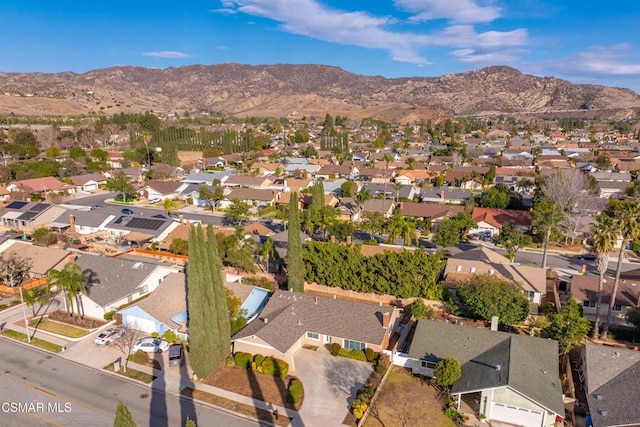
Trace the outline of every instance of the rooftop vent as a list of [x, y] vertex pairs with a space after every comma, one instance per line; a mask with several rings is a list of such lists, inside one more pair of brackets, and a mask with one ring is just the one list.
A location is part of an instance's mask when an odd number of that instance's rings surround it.
[[502, 367], [502, 365], [500, 364], [496, 364], [495, 369], [497, 371], [501, 371]]
[[605, 410], [601, 410], [597, 411], [600, 416], [607, 416], [607, 411]]
[[314, 304], [317, 304], [318, 302], [317, 296], [316, 298], [314, 295]]
[[263, 318], [263, 321], [265, 324], [268, 323], [268, 318], [264, 317], [266, 318]]
[[601, 394], [595, 394], [595, 396], [593, 396], [597, 399], [595, 400], [603, 400], [603, 395]]
[[134, 269], [141, 269], [143, 267], [143, 263], [141, 262], [135, 262], [132, 267]]

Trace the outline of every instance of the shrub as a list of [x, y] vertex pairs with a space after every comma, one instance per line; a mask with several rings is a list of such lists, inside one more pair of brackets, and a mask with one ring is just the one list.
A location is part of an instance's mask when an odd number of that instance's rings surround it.
[[158, 332], [154, 332], [149, 335], [154, 338], [158, 338], [159, 337], [159, 333]]
[[461, 369], [460, 362], [455, 358], [451, 357], [447, 357], [437, 363], [434, 373], [435, 378], [438, 385], [445, 387], [449, 387], [455, 383], [461, 376]]
[[254, 356], [254, 362], [255, 362], [257, 367], [260, 367], [265, 359], [265, 356], [259, 354]]
[[391, 361], [388, 355], [382, 353], [381, 352], [376, 360], [375, 372], [381, 375], [383, 375], [388, 370], [391, 365]]
[[164, 339], [171, 344], [180, 342], [176, 335], [172, 330], [167, 330], [164, 335]]
[[148, 357], [147, 353], [141, 350], [139, 350], [130, 356], [129, 360], [135, 363], [142, 365], [146, 364]]
[[410, 311], [412, 315], [413, 316], [419, 319], [425, 317], [427, 309], [422, 299], [420, 298], [416, 298], [410, 305]]
[[287, 362], [283, 360], [269, 357], [266, 357], [263, 362], [261, 366], [265, 374], [273, 376], [280, 378], [285, 378], [288, 372], [289, 367]]
[[368, 362], [373, 362], [376, 358], [376, 353], [373, 349], [369, 348], [366, 348], [364, 351], [366, 358]]
[[340, 356], [346, 357], [365, 362], [367, 362], [367, 358], [364, 351], [362, 350], [352, 350], [342, 349], [338, 352]]
[[362, 398], [365, 402], [369, 402], [373, 396], [375, 392], [375, 388], [371, 385], [367, 384], [358, 390], [357, 395], [358, 398]]
[[254, 357], [250, 354], [245, 352], [238, 352], [234, 354], [234, 360], [236, 365], [241, 368], [248, 369], [251, 367], [251, 363]]
[[225, 366], [227, 367], [231, 367], [235, 366], [235, 361], [233, 357], [227, 357], [225, 360]]
[[460, 413], [454, 408], [453, 408], [450, 407], [445, 410], [445, 415], [449, 418], [454, 421], [458, 420], [460, 417]]
[[352, 404], [352, 413], [356, 419], [361, 419], [368, 407], [368, 404], [363, 400], [358, 398], [357, 397]]
[[110, 311], [106, 313], [105, 312], [104, 316], [103, 316], [106, 321], [111, 321], [113, 318], [115, 314], [115, 311]]
[[288, 389], [286, 400], [289, 403], [296, 404], [301, 403], [304, 390], [303, 385], [298, 379], [292, 379], [289, 384]]
[[251, 370], [253, 371], [257, 371], [257, 366], [255, 361], [254, 361], [252, 362], [251, 363]]
[[340, 353], [341, 349], [341, 348], [340, 344], [336, 343], [332, 343], [330, 344], [329, 345], [329, 349], [330, 353], [334, 356], [336, 356]]

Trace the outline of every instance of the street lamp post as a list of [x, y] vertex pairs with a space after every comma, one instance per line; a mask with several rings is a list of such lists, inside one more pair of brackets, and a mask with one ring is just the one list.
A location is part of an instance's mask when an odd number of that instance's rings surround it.
[[25, 325], [26, 330], [27, 340], [30, 344], [31, 341], [30, 332], [28, 323], [27, 318], [26, 309], [24, 301], [23, 290], [22, 286], [20, 285], [19, 287], [20, 291], [20, 295], [22, 306], [23, 314]]

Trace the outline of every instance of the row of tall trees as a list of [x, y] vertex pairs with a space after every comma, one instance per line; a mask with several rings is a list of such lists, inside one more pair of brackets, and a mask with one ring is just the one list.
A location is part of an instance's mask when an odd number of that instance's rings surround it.
[[207, 237], [206, 242], [202, 226], [191, 227], [189, 235], [189, 262], [187, 266], [187, 292], [190, 360], [195, 373], [200, 378], [205, 378], [221, 365], [230, 352], [230, 330], [229, 311], [221, 273], [222, 268], [212, 224], [207, 227]]

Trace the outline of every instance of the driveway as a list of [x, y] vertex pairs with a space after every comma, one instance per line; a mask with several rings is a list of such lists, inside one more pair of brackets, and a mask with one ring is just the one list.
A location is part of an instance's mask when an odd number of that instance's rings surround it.
[[292, 422], [292, 426], [318, 427], [335, 426], [341, 425], [349, 410], [351, 403], [355, 398], [356, 392], [367, 380], [372, 372], [372, 368], [370, 364], [339, 356], [335, 357], [322, 347], [315, 351], [302, 348], [295, 355], [296, 376], [303, 382], [305, 394], [304, 401], [298, 417]]

